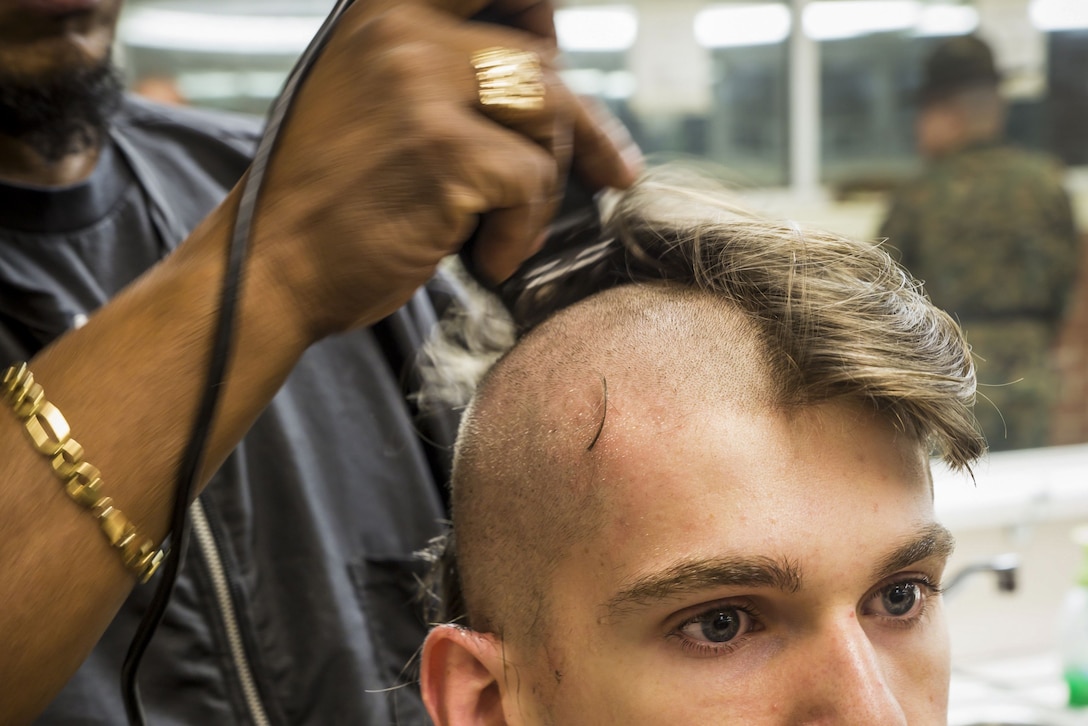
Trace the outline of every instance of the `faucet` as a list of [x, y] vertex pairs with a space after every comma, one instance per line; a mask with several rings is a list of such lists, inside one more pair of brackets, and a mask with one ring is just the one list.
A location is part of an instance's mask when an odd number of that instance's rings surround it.
[[964, 567], [948, 580], [943, 591], [946, 597], [959, 589], [963, 582], [972, 575], [983, 572], [991, 572], [995, 574], [997, 581], [997, 587], [1000, 592], [1010, 593], [1015, 591], [1017, 586], [1017, 574], [1020, 563], [1020, 557], [1015, 553], [1004, 553], [987, 560], [978, 561]]

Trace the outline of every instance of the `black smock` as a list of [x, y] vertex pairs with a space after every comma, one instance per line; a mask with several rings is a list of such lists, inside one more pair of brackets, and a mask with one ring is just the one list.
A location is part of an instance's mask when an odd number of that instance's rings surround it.
[[[404, 395], [413, 378], [407, 371], [435, 319], [434, 297], [424, 289], [406, 306], [374, 327], [327, 339], [309, 349], [284, 386], [193, 507], [194, 537], [166, 616], [142, 664], [140, 683], [149, 723], [210, 726], [221, 724], [428, 724], [409, 665], [426, 631], [415, 604], [416, 553], [440, 530], [453, 420], [418, 417]], [[247, 119], [157, 106], [129, 98], [117, 118], [96, 170], [87, 181], [63, 190], [0, 185], [0, 360], [23, 360], [85, 318], [172, 249], [218, 203], [246, 170], [259, 128]], [[87, 661], [37, 722], [44, 724], [125, 724], [119, 686], [120, 666], [133, 633], [152, 596], [155, 581], [136, 589]]]

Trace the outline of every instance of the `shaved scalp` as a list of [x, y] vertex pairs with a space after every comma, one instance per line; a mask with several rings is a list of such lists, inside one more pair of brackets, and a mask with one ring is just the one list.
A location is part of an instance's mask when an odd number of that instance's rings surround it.
[[457, 555], [471, 628], [539, 642], [547, 631], [546, 582], [565, 552], [594, 535], [611, 492], [598, 485], [598, 464], [616, 428], [637, 425], [644, 419], [667, 421], [712, 402], [748, 410], [768, 408], [774, 401], [768, 351], [756, 328], [731, 304], [711, 294], [672, 285], [623, 286], [602, 293], [558, 313], [530, 333], [486, 375], [462, 424], [454, 466], [454, 517], [458, 528]]

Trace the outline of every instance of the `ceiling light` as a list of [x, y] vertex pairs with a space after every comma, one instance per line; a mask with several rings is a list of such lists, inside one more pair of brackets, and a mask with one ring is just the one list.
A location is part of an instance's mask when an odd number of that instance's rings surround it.
[[566, 51], [581, 52], [614, 52], [627, 50], [633, 45], [638, 33], [638, 16], [634, 7], [622, 5], [582, 7], [562, 9], [555, 11], [555, 24], [560, 48]]
[[1039, 30], [1046, 32], [1055, 31], [1088, 29], [1088, 3], [1083, 0], [1034, 0], [1029, 7], [1029, 16], [1033, 25]]
[[831, 40], [855, 37], [876, 33], [910, 30], [919, 22], [921, 10], [919, 2], [915, 0], [820, 0], [805, 6], [802, 24], [807, 35], [816, 40]]
[[979, 17], [978, 12], [974, 7], [959, 5], [938, 4], [924, 6], [921, 11], [921, 16], [914, 34], [921, 36], [947, 36], [964, 35], [974, 32], [979, 27]]
[[294, 55], [304, 50], [324, 20], [321, 16], [228, 15], [224, 14], [191, 12], [149, 7], [137, 7], [125, 13], [119, 26], [119, 34], [122, 42], [130, 46], [215, 53], [247, 54]]
[[779, 3], [772, 4], [718, 5], [705, 8], [695, 16], [694, 33], [698, 43], [705, 48], [739, 47], [779, 43], [788, 38], [791, 26], [791, 13], [786, 5]]

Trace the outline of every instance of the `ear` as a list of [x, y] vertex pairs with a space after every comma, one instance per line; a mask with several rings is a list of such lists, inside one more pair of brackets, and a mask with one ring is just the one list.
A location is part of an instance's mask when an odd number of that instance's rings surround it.
[[477, 632], [455, 625], [439, 625], [431, 630], [424, 644], [421, 666], [421, 683], [423, 699], [430, 715], [437, 726], [507, 726], [500, 685], [503, 673], [502, 643], [497, 636]]

